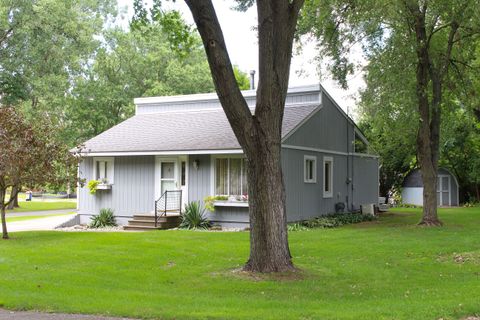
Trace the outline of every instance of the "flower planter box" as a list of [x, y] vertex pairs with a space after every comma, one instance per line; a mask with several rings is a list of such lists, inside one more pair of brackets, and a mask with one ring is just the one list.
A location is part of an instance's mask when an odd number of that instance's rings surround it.
[[110, 190], [112, 187], [112, 185], [110, 184], [99, 184], [96, 189], [99, 190]]
[[214, 206], [223, 207], [247, 207], [249, 206], [248, 202], [244, 201], [215, 201], [214, 204]]

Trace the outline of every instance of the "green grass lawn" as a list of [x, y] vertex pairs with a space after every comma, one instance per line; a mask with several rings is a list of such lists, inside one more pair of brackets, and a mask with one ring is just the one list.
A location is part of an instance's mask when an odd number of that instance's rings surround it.
[[446, 226], [441, 228], [425, 228], [414, 226], [419, 219], [419, 209], [396, 210], [382, 217], [379, 221], [347, 226], [338, 229], [291, 232], [289, 238], [295, 264], [303, 270], [301, 280], [251, 279], [231, 271], [240, 268], [247, 258], [249, 248], [247, 232], [236, 233], [177, 231], [166, 231], [143, 233], [85, 233], [33, 232], [12, 234], [14, 239], [0, 242], [0, 304], [7, 308], [169, 319], [418, 319], [460, 319], [468, 315], [480, 315], [480, 208], [442, 209], [440, 215]]
[[40, 201], [24, 202], [20, 201], [19, 204], [20, 207], [13, 210], [7, 210], [7, 212], [18, 212], [41, 211], [52, 210], [69, 209], [76, 209], [76, 202], [72, 201]]
[[8, 217], [7, 215], [6, 221], [9, 222], [17, 222], [21, 221], [38, 219], [54, 217], [59, 216], [61, 216], [73, 214], [74, 213], [69, 213], [67, 214], [57, 214], [39, 215], [20, 216], [14, 217]]

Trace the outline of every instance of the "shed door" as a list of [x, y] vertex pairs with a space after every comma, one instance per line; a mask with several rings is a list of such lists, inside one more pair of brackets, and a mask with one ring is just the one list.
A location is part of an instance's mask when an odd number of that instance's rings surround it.
[[450, 182], [450, 177], [448, 176], [443, 175], [439, 175], [437, 181], [437, 199], [438, 205], [443, 206], [450, 206], [451, 204], [450, 191], [451, 193]]

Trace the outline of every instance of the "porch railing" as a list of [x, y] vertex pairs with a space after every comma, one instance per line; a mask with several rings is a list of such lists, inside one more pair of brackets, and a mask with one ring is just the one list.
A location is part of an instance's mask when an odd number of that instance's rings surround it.
[[163, 193], [159, 199], [155, 201], [155, 227], [157, 227], [158, 222], [159, 218], [167, 215], [167, 213], [177, 213], [181, 215], [182, 199], [182, 190], [168, 190]]

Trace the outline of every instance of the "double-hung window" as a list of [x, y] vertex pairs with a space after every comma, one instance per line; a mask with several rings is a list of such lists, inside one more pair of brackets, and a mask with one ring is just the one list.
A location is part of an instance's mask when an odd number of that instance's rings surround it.
[[326, 198], [331, 198], [333, 195], [333, 157], [329, 157], [325, 156], [323, 159], [323, 197]]
[[247, 176], [247, 162], [245, 158], [235, 158], [215, 158], [215, 195], [236, 196], [248, 195]]
[[317, 160], [316, 156], [312, 156], [306, 155], [304, 157], [304, 182], [307, 183], [316, 183], [317, 171], [316, 158]]
[[114, 158], [110, 157], [102, 157], [100, 158], [94, 158], [94, 176], [95, 180], [99, 180], [103, 183], [109, 184], [113, 184], [114, 178]]

